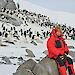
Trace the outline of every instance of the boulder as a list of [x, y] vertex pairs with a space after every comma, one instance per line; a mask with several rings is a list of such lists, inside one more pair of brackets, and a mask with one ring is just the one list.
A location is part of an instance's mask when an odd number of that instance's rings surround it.
[[9, 2], [13, 2], [13, 0], [6, 0]]
[[[13, 74], [16, 75], [25, 75], [23, 74], [28, 75], [59, 75], [59, 74], [56, 62], [52, 59], [50, 59], [47, 55], [44, 59], [43, 57], [43, 61], [42, 59], [39, 63], [37, 63], [31, 59], [30, 59], [18, 67], [17, 71], [15, 71], [17, 72]], [[28, 70], [29, 72], [31, 74], [28, 74]], [[27, 73], [25, 73], [26, 70]]]
[[70, 55], [74, 58], [75, 58], [75, 51], [70, 51], [69, 54]]
[[41, 64], [36, 64], [33, 70], [33, 73], [36, 75], [48, 75], [48, 73], [45, 69]]
[[7, 64], [12, 64], [8, 57], [4, 56], [3, 58], [2, 56], [2, 61], [3, 59], [6, 63]]
[[46, 57], [42, 59], [39, 63], [39, 64], [43, 66], [45, 70], [48, 74], [49, 75], [59, 75], [58, 68], [57, 70], [57, 65], [55, 61], [56, 60], [50, 59], [47, 55]]
[[23, 69], [26, 69], [33, 70], [33, 69], [36, 64], [36, 62], [31, 59], [28, 60], [18, 67], [17, 71], [19, 71]]
[[27, 69], [23, 69], [15, 73], [12, 74], [14, 75], [34, 75], [31, 70]]
[[5, 0], [0, 0], [0, 8], [4, 8], [7, 3]]
[[6, 6], [7, 9], [14, 10], [16, 9], [16, 6], [14, 2], [13, 1], [9, 1]]
[[27, 49], [26, 48], [26, 52], [29, 54], [27, 55], [24, 56], [31, 57], [35, 57], [35, 56], [31, 50]]

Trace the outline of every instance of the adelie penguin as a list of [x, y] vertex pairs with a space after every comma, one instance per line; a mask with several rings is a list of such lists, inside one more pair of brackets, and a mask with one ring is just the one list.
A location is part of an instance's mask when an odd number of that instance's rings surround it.
[[2, 32], [0, 30], [0, 36], [2, 36]]
[[2, 12], [5, 12], [6, 8], [2, 8]]
[[24, 31], [24, 35], [26, 39], [26, 31]]
[[35, 36], [34, 34], [32, 37], [32, 41], [35, 37]]
[[8, 33], [5, 33], [5, 38], [9, 37], [8, 36]]
[[29, 36], [31, 39], [32, 32], [31, 33], [30, 31]]
[[3, 30], [5, 30], [5, 26], [4, 25]]

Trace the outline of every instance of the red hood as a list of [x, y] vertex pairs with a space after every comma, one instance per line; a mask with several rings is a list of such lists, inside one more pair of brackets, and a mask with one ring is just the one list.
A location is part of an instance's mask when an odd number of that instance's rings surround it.
[[[51, 34], [54, 34], [52, 35], [57, 36], [55, 31], [56, 29], [56, 28], [52, 30]], [[63, 33], [61, 33], [61, 39], [63, 37]]]

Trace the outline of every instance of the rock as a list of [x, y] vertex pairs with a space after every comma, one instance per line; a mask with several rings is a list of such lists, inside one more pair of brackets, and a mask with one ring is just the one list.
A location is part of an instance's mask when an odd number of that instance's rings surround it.
[[37, 43], [42, 43], [44, 42], [40, 39], [35, 39]]
[[68, 46], [69, 49], [74, 49], [74, 46]]
[[2, 8], [4, 8], [7, 3], [5, 0], [0, 0], [0, 8], [4, 7]]
[[[59, 75], [59, 74], [56, 62], [52, 59], [50, 59], [47, 55], [46, 57], [42, 59], [39, 63], [34, 62], [32, 59], [30, 59], [18, 67], [17, 71], [15, 71], [17, 72], [13, 74], [15, 75], [28, 75], [28, 69], [30, 74], [31, 73], [30, 75]], [[27, 74], [25, 72], [26, 70]]]
[[11, 10], [15, 10], [16, 8], [16, 6], [13, 0], [0, 0], [0, 8], [7, 8]]
[[35, 56], [31, 50], [27, 49], [26, 48], [26, 52], [29, 54], [27, 55], [24, 56], [31, 57], [35, 57]]
[[31, 70], [27, 69], [23, 69], [13, 74], [14, 75], [34, 75]]
[[3, 58], [2, 56], [2, 61], [3, 59], [6, 63], [7, 64], [12, 64], [8, 57], [4, 56]]
[[[21, 71], [19, 70], [26, 69], [33, 70], [33, 69], [36, 64], [36, 62], [31, 59], [28, 60], [18, 67], [17, 71], [15, 72]], [[22, 75], [22, 74], [21, 73], [21, 75]]]
[[14, 10], [16, 9], [16, 6], [14, 2], [12, 1], [8, 1], [7, 5], [6, 6], [7, 9]]
[[17, 59], [17, 57], [11, 56], [11, 57], [8, 58], [12, 59]]
[[19, 61], [23, 61], [23, 58], [21, 57], [18, 58]]
[[46, 57], [42, 59], [39, 63], [41, 65], [42, 65], [48, 74], [49, 75], [59, 75], [56, 62], [54, 61], [56, 60], [50, 59], [47, 55]]
[[29, 42], [33, 44], [36, 46], [37, 46], [37, 43], [33, 41]]
[[1, 44], [0, 42], [0, 46], [7, 47], [9, 45]]
[[36, 75], [48, 75], [48, 74], [44, 67], [40, 64], [36, 64], [33, 70], [33, 73]]
[[[0, 18], [1, 21], [3, 22], [10, 23], [16, 26], [20, 26], [23, 22], [18, 19], [18, 18], [11, 16], [7, 14], [2, 13], [4, 14], [2, 15], [6, 18], [8, 19], [2, 19]], [[2, 14], [1, 12], [0, 16]]]
[[48, 50], [45, 50], [43, 53], [46, 55], [48, 55]]
[[23, 23], [21, 21], [14, 18], [9, 18], [8, 22], [16, 26], [19, 26]]
[[69, 54], [70, 55], [74, 58], [75, 58], [75, 52], [74, 51], [70, 51]]
[[9, 2], [13, 2], [13, 0], [6, 0]]

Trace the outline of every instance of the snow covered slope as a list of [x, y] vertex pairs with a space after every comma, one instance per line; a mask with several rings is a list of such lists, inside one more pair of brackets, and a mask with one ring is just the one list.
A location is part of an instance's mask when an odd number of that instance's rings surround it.
[[75, 21], [74, 23], [75, 18], [75, 14], [66, 12], [59, 11], [61, 12], [49, 10], [39, 6], [31, 3], [26, 0], [14, 0], [15, 2], [20, 4], [20, 9], [28, 9], [26, 10], [30, 11], [42, 14], [49, 16], [52, 22], [57, 22], [61, 24], [67, 24], [69, 26], [75, 27]]

